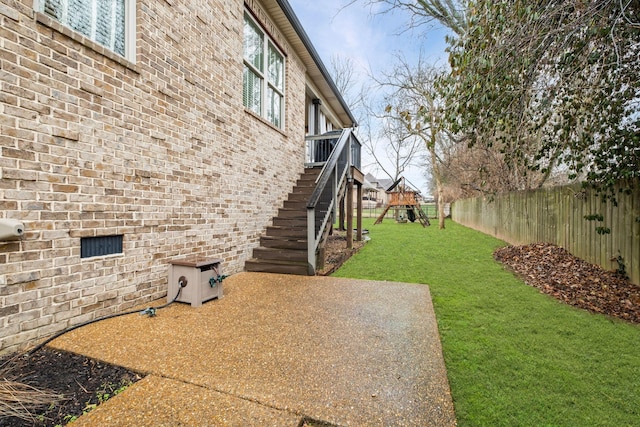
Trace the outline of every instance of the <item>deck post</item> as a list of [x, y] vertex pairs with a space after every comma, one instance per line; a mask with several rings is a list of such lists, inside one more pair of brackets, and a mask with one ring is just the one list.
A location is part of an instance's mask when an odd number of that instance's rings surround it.
[[357, 230], [356, 241], [362, 241], [362, 213], [363, 209], [362, 196], [362, 187], [363, 187], [361, 183], [357, 182], [357, 199], [356, 203], [357, 209]]
[[315, 234], [315, 209], [311, 208], [307, 208], [307, 247], [308, 273], [310, 275], [315, 275], [316, 271], [316, 267]]
[[348, 250], [353, 248], [353, 199], [354, 179], [350, 177], [348, 180], [347, 193], [347, 231], [346, 229], [347, 246]]

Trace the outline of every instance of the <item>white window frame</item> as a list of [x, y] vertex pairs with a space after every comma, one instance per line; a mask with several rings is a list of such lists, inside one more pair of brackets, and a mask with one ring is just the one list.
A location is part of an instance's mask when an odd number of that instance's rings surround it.
[[[124, 28], [124, 58], [132, 63], [136, 63], [136, 0], [124, 0], [125, 25]], [[34, 0], [34, 9], [39, 12], [44, 14], [45, 0]], [[97, 0], [84, 0], [92, 5], [92, 18], [94, 22], [97, 17], [96, 11], [97, 5]], [[86, 38], [119, 56], [123, 56], [114, 51], [108, 46], [103, 45], [96, 40], [95, 35]], [[60, 0], [64, 7], [64, 14], [67, 10], [68, 0]], [[65, 22], [57, 21], [62, 25], [72, 30]], [[54, 16], [46, 15], [55, 20]]]
[[[258, 69], [243, 57], [243, 63], [245, 68], [247, 68], [261, 79], [260, 100], [260, 111], [255, 113], [279, 129], [284, 129], [285, 123], [285, 105], [286, 83], [286, 57], [272, 38], [268, 34], [263, 27], [252, 15], [248, 10], [245, 10], [243, 20], [248, 19], [262, 32], [263, 44], [263, 59], [262, 70]], [[270, 47], [278, 53], [282, 59], [282, 89], [279, 89], [273, 82], [269, 80], [268, 70], [269, 60], [269, 49]], [[280, 98], [279, 124], [269, 118], [268, 94], [271, 88]], [[248, 110], [253, 111], [249, 106], [244, 105]], [[243, 82], [243, 91], [244, 89], [244, 80]], [[244, 95], [243, 97], [243, 105], [244, 103]]]

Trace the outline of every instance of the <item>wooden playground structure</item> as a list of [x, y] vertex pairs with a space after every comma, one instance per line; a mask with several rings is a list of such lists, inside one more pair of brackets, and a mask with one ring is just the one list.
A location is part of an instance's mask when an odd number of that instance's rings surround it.
[[425, 227], [430, 225], [429, 219], [420, 206], [418, 199], [418, 192], [411, 189], [405, 185], [403, 176], [390, 187], [386, 191], [389, 196], [389, 201], [381, 214], [374, 223], [374, 225], [382, 222], [389, 209], [396, 209], [394, 210], [406, 209], [407, 215], [407, 219], [413, 223], [417, 218], [424, 228]]

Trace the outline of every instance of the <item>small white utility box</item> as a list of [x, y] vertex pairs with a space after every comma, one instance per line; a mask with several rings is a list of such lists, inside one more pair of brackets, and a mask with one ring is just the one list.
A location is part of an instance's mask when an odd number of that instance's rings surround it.
[[204, 302], [214, 298], [223, 298], [223, 293], [221, 264], [223, 259], [182, 259], [171, 261], [169, 278], [169, 282], [167, 300], [169, 302], [175, 298], [181, 285], [185, 283], [179, 296], [175, 301], [190, 303], [192, 307], [199, 307]]

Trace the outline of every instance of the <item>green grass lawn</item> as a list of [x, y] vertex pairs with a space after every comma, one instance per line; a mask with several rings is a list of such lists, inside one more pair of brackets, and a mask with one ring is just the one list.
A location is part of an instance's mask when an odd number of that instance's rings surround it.
[[434, 226], [423, 229], [418, 223], [396, 224], [392, 219], [373, 226], [373, 220], [364, 220], [364, 226], [370, 230], [371, 241], [336, 272], [333, 276], [429, 284], [437, 318], [459, 426], [640, 426], [640, 327], [564, 305], [526, 285], [492, 258], [492, 252], [504, 242], [449, 221], [444, 231]]

